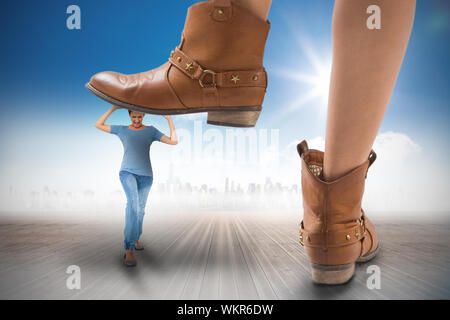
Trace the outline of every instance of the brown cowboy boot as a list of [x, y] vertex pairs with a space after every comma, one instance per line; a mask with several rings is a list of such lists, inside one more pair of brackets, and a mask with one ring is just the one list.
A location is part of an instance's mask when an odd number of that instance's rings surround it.
[[364, 163], [342, 176], [332, 181], [323, 181], [323, 164], [324, 152], [308, 148], [307, 142], [304, 140], [296, 146], [302, 161], [302, 187], [304, 214], [300, 229], [300, 242], [305, 248], [311, 263], [313, 281], [322, 284], [341, 284], [347, 282], [354, 275], [355, 262], [364, 262], [373, 258], [379, 250], [378, 241], [374, 227], [364, 213], [361, 204], [368, 169], [376, 158], [376, 153], [372, 150], [368, 158]]
[[113, 104], [136, 111], [153, 114], [178, 114], [208, 112], [208, 124], [242, 127], [251, 127], [255, 125], [260, 112], [267, 85], [267, 75], [263, 65], [264, 48], [270, 27], [270, 23], [261, 19], [245, 8], [230, 0], [210, 0], [189, 7], [180, 45], [170, 54], [169, 61], [155, 69], [137, 74], [127, 75], [108, 71], [95, 74], [86, 86], [92, 93]]

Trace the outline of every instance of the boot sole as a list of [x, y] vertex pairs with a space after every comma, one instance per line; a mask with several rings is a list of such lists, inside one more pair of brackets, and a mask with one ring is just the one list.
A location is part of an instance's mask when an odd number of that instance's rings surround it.
[[356, 262], [359, 263], [363, 263], [368, 261], [372, 259], [378, 254], [380, 247], [380, 243], [378, 240], [378, 245], [376, 249], [371, 253], [365, 256], [363, 256], [357, 259]]
[[[347, 283], [354, 275], [355, 267], [355, 263], [352, 263], [344, 265], [336, 265], [332, 266], [326, 265], [320, 265], [312, 263], [311, 264], [312, 279], [316, 284], [333, 285], [338, 285]], [[377, 248], [371, 253], [365, 256], [361, 257], [356, 260], [356, 263], [363, 263], [368, 261], [372, 259], [376, 256], [379, 251], [380, 246], [378, 242]]]
[[190, 109], [171, 109], [167, 110], [155, 109], [129, 104], [118, 100], [107, 95], [98, 90], [88, 83], [84, 86], [92, 93], [95, 95], [111, 104], [135, 111], [149, 114], [162, 115], [174, 115], [194, 113], [208, 112], [207, 124], [210, 124], [222, 126], [239, 127], [254, 127], [257, 121], [262, 108], [261, 106], [247, 106], [225, 107], [201, 107]]

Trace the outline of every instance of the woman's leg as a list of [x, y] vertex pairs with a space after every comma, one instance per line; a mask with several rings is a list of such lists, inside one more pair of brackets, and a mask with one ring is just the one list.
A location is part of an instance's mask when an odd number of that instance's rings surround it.
[[[324, 179], [330, 181], [346, 173], [364, 162], [368, 156], [385, 113], [407, 46], [413, 24], [415, 9], [415, 0], [335, 0], [332, 28], [333, 52], [333, 59], [327, 120], [324, 162]], [[370, 14], [366, 13], [367, 7], [375, 4], [381, 9], [381, 29], [368, 29], [366, 21]]]
[[153, 180], [153, 178], [149, 176], [139, 176], [137, 180], [138, 196], [139, 200], [138, 215], [138, 231], [136, 240], [139, 240], [142, 233], [143, 217], [144, 219], [145, 212], [145, 208], [147, 201], [149, 192], [151, 188]]
[[124, 247], [127, 252], [134, 249], [136, 239], [138, 232], [138, 213], [139, 209], [138, 192], [136, 177], [135, 175], [126, 171], [120, 171], [120, 179], [127, 198], [126, 213], [125, 219], [124, 238]]
[[234, 0], [234, 2], [238, 3], [244, 7], [245, 7], [258, 16], [265, 20], [267, 20], [268, 13], [271, 5], [272, 0]]

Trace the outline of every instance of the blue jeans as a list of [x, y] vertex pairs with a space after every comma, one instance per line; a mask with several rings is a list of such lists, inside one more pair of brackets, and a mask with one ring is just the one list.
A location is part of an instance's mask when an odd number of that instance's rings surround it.
[[127, 199], [124, 235], [124, 246], [125, 250], [131, 250], [135, 248], [135, 242], [138, 240], [142, 233], [142, 225], [145, 212], [145, 208], [148, 196], [153, 180], [153, 176], [145, 176], [139, 175], [123, 170], [122, 169], [119, 173], [120, 180], [126, 195]]

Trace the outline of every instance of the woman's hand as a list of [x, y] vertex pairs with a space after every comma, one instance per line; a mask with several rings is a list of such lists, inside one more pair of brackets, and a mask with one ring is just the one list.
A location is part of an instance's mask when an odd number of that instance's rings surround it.
[[172, 119], [170, 115], [163, 115], [164, 118], [169, 121]]

